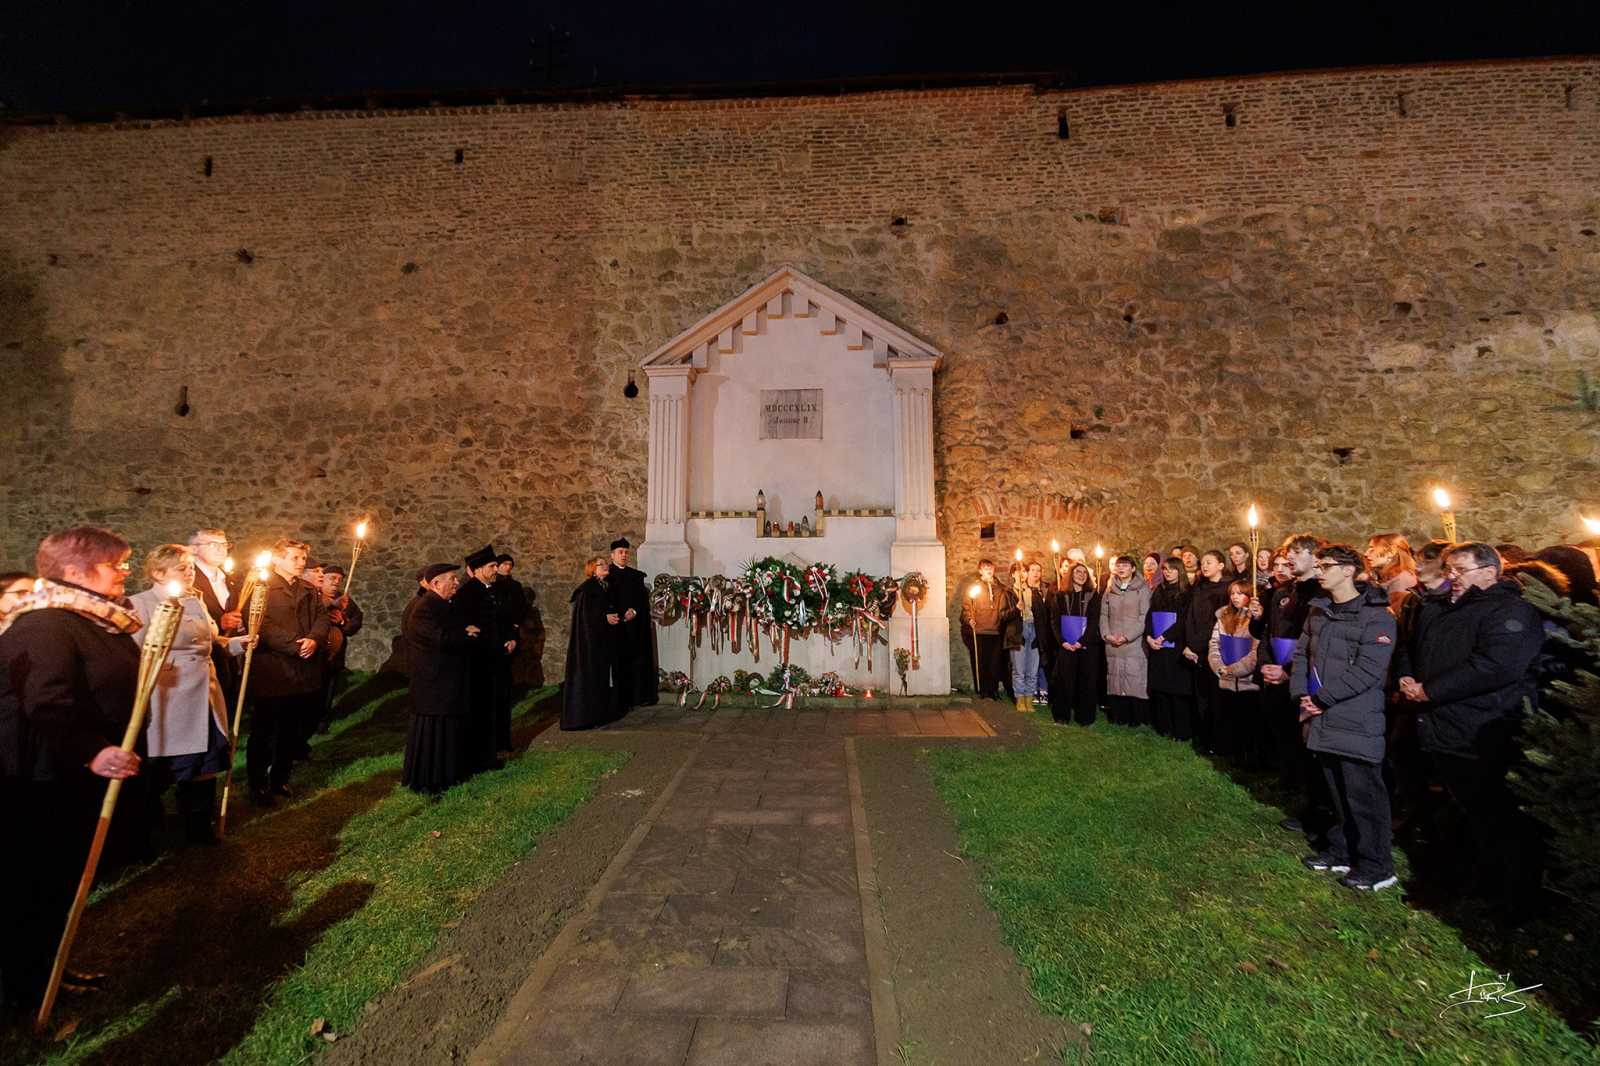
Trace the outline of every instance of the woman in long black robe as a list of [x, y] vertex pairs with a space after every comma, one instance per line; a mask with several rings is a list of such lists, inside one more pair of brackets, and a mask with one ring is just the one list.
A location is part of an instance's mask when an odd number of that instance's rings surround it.
[[[1149, 649], [1148, 684], [1152, 707], [1152, 720], [1158, 734], [1186, 741], [1191, 738], [1193, 727], [1193, 667], [1182, 654], [1186, 644], [1186, 619], [1191, 593], [1181, 557], [1171, 556], [1161, 562], [1161, 581], [1152, 594], [1150, 615], [1147, 621], [1145, 638]], [[1160, 634], [1156, 629], [1156, 613], [1173, 614], [1177, 620]]]
[[621, 716], [621, 692], [614, 676], [616, 661], [614, 628], [621, 619], [615, 611], [608, 582], [609, 564], [603, 556], [589, 561], [585, 567], [585, 581], [576, 588], [571, 597], [572, 607], [563, 691], [562, 730], [581, 730], [608, 724]]

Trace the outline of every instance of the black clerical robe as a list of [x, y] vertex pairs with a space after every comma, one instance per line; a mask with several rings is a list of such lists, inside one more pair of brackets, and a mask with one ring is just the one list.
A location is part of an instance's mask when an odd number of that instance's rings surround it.
[[561, 724], [563, 730], [587, 729], [614, 721], [623, 712], [622, 695], [614, 680], [616, 656], [615, 626], [608, 623], [606, 616], [613, 611], [612, 590], [598, 579], [591, 577], [578, 587], [571, 596], [572, 609], [566, 663]]
[[[644, 574], [634, 567], [611, 567], [608, 580], [612, 609], [623, 621], [613, 628], [612, 640], [615, 646], [617, 683], [620, 703], [623, 708], [654, 705], [659, 699], [659, 677], [653, 621], [650, 613], [649, 592]], [[630, 621], [624, 618], [630, 608], [636, 613]]]

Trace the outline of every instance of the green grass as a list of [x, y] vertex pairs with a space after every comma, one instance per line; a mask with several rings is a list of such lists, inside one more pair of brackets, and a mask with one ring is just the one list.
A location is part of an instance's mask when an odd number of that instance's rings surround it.
[[[600, 777], [625, 762], [627, 755], [572, 749], [522, 754], [499, 771], [481, 774], [432, 801], [397, 785], [342, 826], [337, 858], [294, 886], [293, 900], [278, 922], [287, 927], [320, 902], [356, 887], [371, 892], [357, 909], [325, 930], [310, 947], [303, 962], [268, 990], [254, 1026], [222, 1062], [256, 1065], [301, 1063], [325, 1043], [309, 1034], [311, 1020], [322, 1017], [332, 1033], [349, 1031], [368, 1002], [400, 984], [434, 946], [443, 927], [459, 919], [484, 889], [536, 846], [537, 841], [591, 795]], [[337, 750], [337, 759], [313, 765], [319, 773], [297, 796], [296, 808], [327, 791], [398, 773], [402, 760], [392, 729], [341, 738], [389, 707], [402, 693], [385, 693], [335, 722], [332, 733], [318, 743]], [[168, 990], [161, 1001], [134, 1005], [114, 1021], [54, 1049], [45, 1062], [58, 1066], [82, 1062], [143, 1024], [175, 993]], [[513, 712], [519, 719], [555, 690], [551, 687], [532, 692]], [[282, 808], [243, 826], [240, 835], [285, 813]]]
[[[1397, 891], [1362, 897], [1300, 867], [1301, 842], [1275, 826], [1283, 812], [1263, 804], [1184, 746], [1148, 733], [1101, 725], [1085, 730], [1040, 724], [1041, 744], [1026, 751], [993, 753], [950, 748], [927, 754], [937, 786], [957, 820], [963, 853], [979, 861], [983, 892], [1000, 917], [1006, 939], [1030, 974], [1035, 996], [1046, 1010], [1089, 1028], [1092, 1060], [1100, 1063], [1447, 1063], [1562, 1064], [1600, 1061], [1594, 1048], [1542, 1005], [1501, 1018], [1484, 1018], [1495, 1008], [1441, 1011], [1474, 969], [1481, 979], [1493, 969], [1463, 944], [1458, 932], [1430, 913], [1408, 908]], [[1561, 978], [1531, 956], [1512, 968], [1513, 988]], [[1074, 1062], [1080, 1044], [1062, 1052]]]

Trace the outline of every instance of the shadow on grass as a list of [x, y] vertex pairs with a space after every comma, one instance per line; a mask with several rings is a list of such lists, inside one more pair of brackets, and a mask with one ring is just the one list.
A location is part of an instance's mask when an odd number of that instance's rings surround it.
[[[1538, 997], [1569, 1026], [1593, 1042], [1600, 1039], [1600, 942], [1589, 920], [1573, 902], [1552, 892], [1543, 893], [1540, 917], [1520, 925], [1509, 925], [1491, 904], [1468, 891], [1471, 886], [1455, 873], [1460, 867], [1452, 843], [1462, 830], [1446, 796], [1429, 792], [1429, 805], [1415, 816], [1407, 831], [1397, 835], [1394, 845], [1407, 906], [1427, 912], [1457, 931], [1462, 941], [1498, 974], [1523, 972], [1535, 958], [1542, 973], [1558, 975], [1537, 992]], [[1298, 792], [1284, 788], [1275, 770], [1244, 768], [1216, 755], [1206, 760], [1260, 803], [1285, 811], [1299, 806]]]
[[[252, 1030], [274, 985], [299, 966], [325, 932], [364, 907], [376, 886], [360, 879], [338, 883], [307, 905], [295, 901], [298, 888], [340, 859], [341, 837], [349, 823], [393, 793], [400, 783], [392, 760], [403, 748], [409, 717], [404, 691], [376, 677], [353, 688], [340, 699], [346, 713], [334, 721], [332, 735], [318, 738], [313, 761], [295, 769], [291, 784], [304, 799], [262, 811], [243, 801], [230, 808], [229, 837], [222, 847], [180, 849], [102, 893], [88, 911], [72, 958], [74, 968], [112, 974], [107, 991], [84, 999], [62, 999], [52, 1022], [55, 1031], [76, 1022], [70, 1042], [34, 1043], [21, 1027], [0, 1037], [0, 1062], [207, 1063], [222, 1057]], [[550, 721], [551, 700], [541, 700], [516, 718], [513, 739], [523, 747]], [[373, 757], [388, 757], [387, 769], [371, 765]], [[235, 801], [243, 784], [242, 771], [235, 776]]]

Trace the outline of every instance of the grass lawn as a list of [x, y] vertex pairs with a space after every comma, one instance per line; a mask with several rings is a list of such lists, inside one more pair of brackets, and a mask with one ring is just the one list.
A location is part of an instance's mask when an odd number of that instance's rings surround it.
[[[353, 1028], [366, 1002], [401, 983], [433, 947], [442, 929], [460, 918], [480, 893], [591, 795], [599, 778], [627, 757], [577, 749], [523, 754], [498, 771], [482, 774], [432, 801], [398, 786], [406, 717], [403, 689], [364, 699], [315, 742], [316, 760], [296, 773], [294, 803], [241, 819], [225, 848], [209, 857], [181, 854], [99, 890], [100, 933], [146, 939], [170, 953], [170, 963], [133, 961], [132, 981], [119, 981], [113, 1002], [95, 1005], [72, 1036], [49, 1046], [44, 1062], [61, 1066], [88, 1061], [154, 1061], [151, 1049], [193, 1027], [222, 1032], [214, 1051], [223, 1063], [298, 1064], [325, 1044], [308, 1030], [315, 1018], [336, 1034]], [[239, 902], [198, 907], [192, 929], [162, 927], [151, 912], [192, 906], [195, 895], [235, 896]], [[513, 714], [525, 725], [554, 689], [547, 687], [521, 701]], [[218, 866], [214, 883], [196, 886], [191, 861], [211, 861]], [[218, 966], [236, 983], [222, 994], [206, 986]], [[29, 1047], [0, 1045], [0, 1058], [27, 1057]], [[251, 956], [278, 950], [282, 960], [262, 963]], [[267, 902], [267, 916], [247, 894]]]
[[[1511, 1005], [1445, 1008], [1473, 971], [1492, 980], [1497, 969], [1464, 944], [1460, 932], [1430, 912], [1410, 908], [1397, 890], [1362, 897], [1300, 866], [1304, 842], [1276, 827], [1283, 811], [1263, 803], [1188, 748], [1150, 733], [1101, 724], [1086, 730], [1040, 722], [1041, 744], [1027, 751], [990, 753], [954, 748], [928, 752], [936, 785], [957, 819], [962, 851], [980, 863], [982, 890], [1000, 918], [1006, 939], [1030, 973], [1035, 995], [1045, 1009], [1085, 1027], [1094, 1063], [1441, 1063], [1568, 1064], [1600, 1061], [1593, 1046], [1527, 992], [1527, 1010], [1502, 1017], [1486, 1017]], [[1551, 951], [1522, 951], [1511, 964], [1512, 987], [1593, 980], [1595, 966]], [[1078, 1061], [1083, 1044], [1064, 1050], [1065, 1061]], [[1554, 937], [1570, 946], [1588, 931]]]

